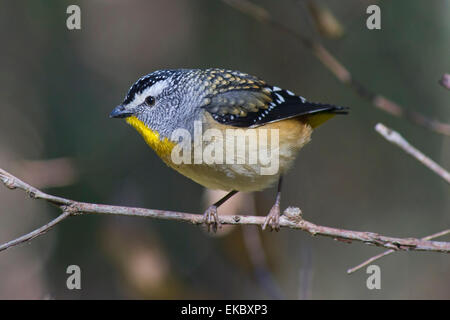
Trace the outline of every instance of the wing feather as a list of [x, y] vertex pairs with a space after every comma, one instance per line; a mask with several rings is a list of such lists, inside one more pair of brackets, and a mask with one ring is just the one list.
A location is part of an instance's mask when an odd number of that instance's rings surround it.
[[[265, 124], [290, 118], [319, 113], [346, 113], [347, 108], [326, 104], [311, 102], [300, 96], [297, 96], [290, 91], [267, 85], [263, 81], [252, 78], [251, 84], [246, 83], [240, 87], [235, 85], [231, 85], [231, 89], [216, 88], [222, 90], [210, 96], [209, 103], [203, 107], [209, 112], [216, 121], [223, 124], [239, 127], [257, 127]], [[233, 80], [240, 82], [242, 79], [233, 76]]]

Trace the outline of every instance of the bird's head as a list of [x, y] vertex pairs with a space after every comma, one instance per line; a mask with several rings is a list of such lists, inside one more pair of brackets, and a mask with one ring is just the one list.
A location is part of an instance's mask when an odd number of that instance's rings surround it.
[[177, 70], [159, 70], [138, 79], [130, 88], [123, 102], [112, 111], [110, 115], [111, 118], [126, 118], [126, 121], [135, 127], [142, 134], [145, 128], [158, 135], [160, 139], [169, 138], [174, 130], [180, 128], [190, 131], [194, 121], [198, 116], [201, 111], [198, 107], [202, 98], [201, 88], [198, 84], [196, 70], [179, 69]]

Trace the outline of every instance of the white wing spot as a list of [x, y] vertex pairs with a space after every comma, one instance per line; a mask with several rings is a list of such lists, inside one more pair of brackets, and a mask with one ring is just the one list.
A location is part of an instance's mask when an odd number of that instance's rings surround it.
[[277, 101], [279, 104], [283, 102], [285, 102], [285, 100], [280, 94], [276, 93], [275, 94], [278, 98], [279, 101]]
[[291, 96], [295, 96], [295, 94], [291, 91], [290, 90], [286, 90], [287, 93]]

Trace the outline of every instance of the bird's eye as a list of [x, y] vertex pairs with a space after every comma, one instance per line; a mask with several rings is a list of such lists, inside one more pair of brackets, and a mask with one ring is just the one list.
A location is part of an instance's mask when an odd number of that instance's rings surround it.
[[145, 104], [146, 102], [147, 106], [151, 106], [155, 104], [155, 98], [152, 96], [147, 96], [145, 99]]

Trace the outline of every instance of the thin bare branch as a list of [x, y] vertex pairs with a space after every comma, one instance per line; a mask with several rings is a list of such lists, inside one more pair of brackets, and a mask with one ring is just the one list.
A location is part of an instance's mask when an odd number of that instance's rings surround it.
[[315, 57], [342, 83], [348, 85], [357, 94], [361, 97], [369, 101], [375, 107], [397, 117], [401, 117], [415, 124], [426, 128], [432, 131], [443, 135], [450, 136], [450, 124], [431, 119], [417, 112], [408, 110], [389, 99], [381, 95], [374, 92], [355, 79], [353, 77], [349, 70], [321, 44], [298, 32], [280, 23], [271, 16], [268, 11], [254, 3], [247, 0], [223, 0], [225, 3], [260, 22], [271, 26], [293, 37], [312, 52]]
[[[369, 259], [354, 267], [347, 270], [347, 274], [350, 274], [372, 263], [377, 260], [394, 252], [396, 251], [394, 250], [390, 249], [370, 258]], [[450, 229], [447, 229], [429, 236], [422, 238], [422, 240], [430, 240], [450, 234]]]
[[[42, 199], [58, 206], [67, 215], [62, 215], [51, 222], [47, 225], [36, 230], [26, 236], [14, 240], [2, 246], [2, 250], [30, 240], [48, 230], [69, 216], [75, 215], [98, 214], [105, 214], [129, 216], [144, 217], [165, 220], [172, 220], [199, 225], [204, 223], [204, 218], [202, 214], [197, 214], [169, 211], [87, 203], [62, 198], [47, 194], [31, 186], [0, 168], [0, 179], [10, 189], [18, 188], [23, 190], [35, 199]], [[345, 242], [355, 241], [395, 250], [410, 251], [424, 251], [450, 253], [450, 242], [441, 242], [424, 240], [413, 238], [403, 238], [389, 237], [371, 232], [354, 231], [317, 225], [303, 219], [300, 208], [289, 207], [284, 211], [284, 215], [280, 219], [280, 227], [303, 230], [314, 236], [318, 235], [328, 237]], [[220, 224], [245, 225], [263, 225], [266, 217], [258, 216], [232, 215], [219, 215]]]
[[64, 211], [64, 212], [54, 219], [45, 225], [31, 232], [13, 240], [0, 245], [0, 252], [5, 250], [9, 248], [20, 244], [26, 242], [30, 241], [35, 238], [42, 235], [59, 223], [63, 220], [69, 217], [71, 213], [67, 211]]
[[420, 151], [414, 147], [405, 139], [397, 132], [387, 127], [381, 123], [378, 123], [374, 129], [387, 140], [392, 143], [396, 145], [427, 167], [443, 179], [448, 183], [450, 183], [450, 173]]
[[[450, 183], [450, 173], [443, 168], [435, 162], [413, 146], [397, 132], [391, 129], [380, 123], [378, 123], [374, 129], [387, 140], [392, 143], [396, 145], [434, 172], [448, 183]], [[350, 274], [379, 259], [390, 254], [394, 252], [394, 250], [388, 250], [384, 252], [372, 257], [358, 265], [352, 268], [347, 270], [347, 273]], [[422, 240], [429, 240], [440, 237], [446, 235], [450, 233], [450, 228], [432, 235], [422, 238]]]

